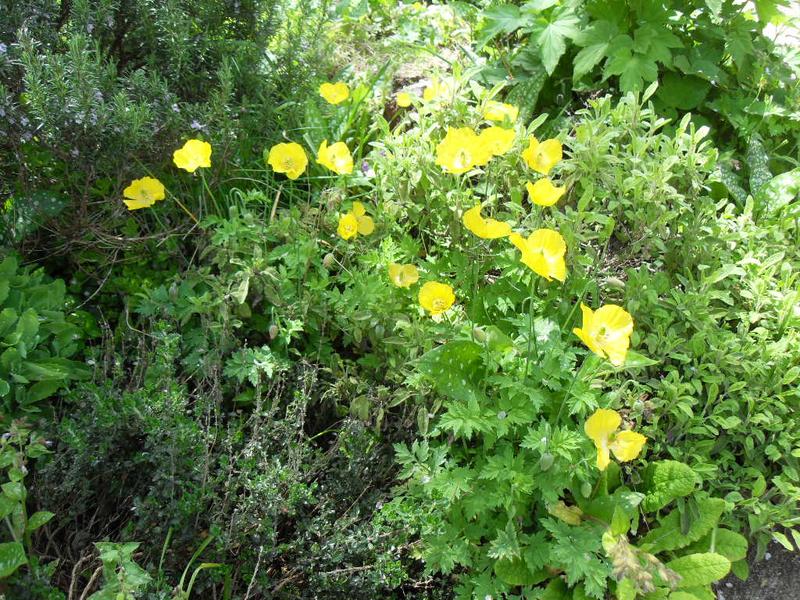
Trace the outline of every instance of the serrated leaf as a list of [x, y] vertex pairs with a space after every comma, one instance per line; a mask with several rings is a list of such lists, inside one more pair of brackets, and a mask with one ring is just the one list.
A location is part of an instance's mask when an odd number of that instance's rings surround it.
[[520, 549], [516, 529], [510, 520], [504, 530], [498, 530], [495, 539], [491, 541], [488, 555], [493, 558], [504, 560], [512, 560], [520, 558]]
[[6, 543], [0, 543], [0, 580], [8, 577], [16, 571], [22, 565], [27, 564], [27, 560], [23, 544], [18, 542], [10, 542]]
[[542, 62], [548, 74], [551, 76], [561, 57], [566, 52], [566, 39], [574, 38], [579, 32], [580, 20], [570, 5], [566, 5], [553, 11], [549, 18], [542, 17], [540, 22], [532, 32], [535, 36], [535, 40], [538, 45]]
[[519, 7], [509, 4], [490, 7], [483, 14], [484, 19], [480, 37], [482, 46], [498, 35], [507, 35], [512, 33], [518, 29], [523, 23], [520, 17], [520, 12]]
[[699, 513], [698, 518], [691, 523], [688, 530], [685, 534], [681, 532], [680, 513], [676, 510], [671, 511], [661, 522], [660, 526], [650, 531], [642, 540], [640, 545], [655, 555], [664, 551], [680, 549], [700, 539], [714, 527], [716, 526], [725, 508], [726, 504], [724, 500], [716, 498], [700, 498], [697, 502]]
[[666, 567], [674, 571], [682, 577], [677, 586], [678, 589], [682, 589], [708, 585], [723, 578], [730, 572], [731, 562], [723, 556], [715, 553], [699, 553], [682, 556], [666, 563]]

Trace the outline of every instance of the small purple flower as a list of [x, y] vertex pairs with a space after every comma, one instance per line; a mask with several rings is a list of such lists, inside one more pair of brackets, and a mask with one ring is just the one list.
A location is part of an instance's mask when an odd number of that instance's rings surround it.
[[365, 159], [363, 160], [361, 166], [362, 174], [366, 177], [370, 178], [375, 176], [375, 172]]
[[197, 121], [198, 120], [193, 120], [190, 125], [191, 128], [196, 131], [199, 130], [204, 129], [204, 126]]
[[0, 55], [4, 55], [7, 51], [7, 45], [4, 43], [0, 43]]
[[171, 107], [172, 111], [176, 113], [178, 113], [180, 110], [177, 103], [173, 103]]

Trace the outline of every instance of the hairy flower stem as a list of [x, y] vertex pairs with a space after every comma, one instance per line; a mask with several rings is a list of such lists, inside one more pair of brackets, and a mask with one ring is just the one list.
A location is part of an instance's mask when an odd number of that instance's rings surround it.
[[533, 273], [531, 273], [531, 277], [529, 305], [529, 327], [526, 362], [523, 381], [527, 380], [531, 355], [532, 344], [536, 355], [538, 361], [538, 345], [536, 340], [536, 336], [534, 324], [534, 298], [538, 296], [539, 278]]

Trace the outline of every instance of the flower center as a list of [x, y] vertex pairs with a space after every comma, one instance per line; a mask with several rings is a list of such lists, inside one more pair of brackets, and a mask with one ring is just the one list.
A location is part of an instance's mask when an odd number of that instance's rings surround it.
[[459, 169], [465, 168], [469, 165], [471, 161], [471, 157], [469, 153], [464, 149], [460, 149], [456, 154], [454, 158], [454, 166]]
[[435, 311], [444, 311], [446, 308], [446, 304], [445, 300], [440, 298], [437, 298], [433, 300], [432, 305]]

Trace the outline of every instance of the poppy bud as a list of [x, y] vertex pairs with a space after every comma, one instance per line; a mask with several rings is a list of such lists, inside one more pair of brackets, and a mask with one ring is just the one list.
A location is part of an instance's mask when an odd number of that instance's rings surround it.
[[539, 466], [542, 471], [546, 471], [553, 465], [554, 461], [554, 457], [550, 452], [546, 452], [542, 454], [540, 459]]
[[270, 340], [274, 340], [277, 336], [279, 332], [279, 329], [277, 325], [273, 324], [269, 327], [268, 331]]
[[333, 265], [335, 261], [335, 256], [331, 253], [327, 253], [324, 257], [322, 263], [323, 261], [323, 265], [326, 269], [330, 269]]

